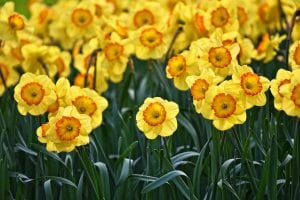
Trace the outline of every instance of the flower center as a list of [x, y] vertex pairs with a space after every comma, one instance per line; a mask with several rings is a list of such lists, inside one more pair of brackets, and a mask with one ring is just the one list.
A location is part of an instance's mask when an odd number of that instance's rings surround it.
[[158, 31], [154, 28], [149, 28], [142, 31], [139, 39], [142, 45], [149, 48], [154, 48], [162, 44], [163, 38], [163, 37], [162, 33]]
[[196, 15], [195, 13], [194, 20], [196, 27], [200, 33], [207, 33], [207, 29], [205, 28], [204, 21], [204, 17], [201, 15], [197, 13]]
[[73, 117], [69, 117], [63, 116], [61, 119], [56, 122], [56, 133], [59, 139], [63, 141], [70, 141], [76, 138], [80, 133], [81, 124], [79, 120], [77, 118]]
[[50, 105], [49, 104], [48, 111], [48, 112], [52, 113], [56, 113], [58, 111], [59, 107], [59, 101], [58, 98], [55, 102]]
[[157, 102], [153, 103], [150, 103], [146, 109], [145, 109], [143, 113], [144, 119], [145, 122], [151, 126], [156, 126], [162, 124], [165, 120], [166, 116], [166, 112], [164, 107], [161, 103]]
[[294, 60], [297, 65], [300, 65], [300, 43], [298, 43], [298, 45], [295, 50], [293, 57]]
[[300, 84], [296, 85], [293, 89], [291, 97], [292, 100], [297, 107], [300, 107]]
[[237, 15], [240, 27], [241, 26], [243, 26], [246, 22], [248, 19], [248, 15], [244, 8], [239, 6], [237, 8]]
[[155, 18], [151, 11], [148, 10], [148, 9], [145, 9], [141, 10], [135, 13], [133, 21], [134, 21], [134, 25], [138, 28], [145, 25], [153, 25], [155, 22]]
[[44, 123], [44, 125], [43, 123], [41, 127], [42, 133], [42, 137], [45, 137], [46, 135], [46, 133], [50, 127], [50, 124], [48, 123]]
[[211, 105], [211, 106], [215, 113], [215, 116], [219, 118], [227, 118], [229, 117], [235, 112], [236, 108], [236, 101], [233, 96], [229, 95], [231, 94], [220, 93], [215, 96]]
[[43, 99], [45, 94], [45, 89], [44, 91], [43, 86], [36, 82], [32, 82], [25, 85], [21, 88], [21, 97], [29, 106], [34, 105], [39, 105]]
[[205, 79], [197, 79], [193, 84], [191, 88], [191, 93], [193, 97], [193, 99], [198, 101], [203, 99], [205, 98], [205, 94], [209, 87], [209, 85]]
[[[85, 78], [86, 74], [82, 73], [80, 74], [78, 74], [74, 79], [74, 85], [78, 86], [82, 88], [86, 86], [84, 86], [85, 80]], [[92, 88], [94, 83], [93, 76], [92, 74], [88, 74], [87, 77], [87, 83], [86, 87], [91, 88]]]
[[209, 50], [209, 61], [214, 67], [219, 68], [224, 68], [228, 66], [231, 62], [231, 59], [232, 61], [231, 55], [228, 49], [224, 47], [214, 47]]
[[95, 5], [95, 14], [98, 18], [102, 16], [102, 7], [100, 5], [96, 4]]
[[108, 44], [105, 48], [104, 52], [106, 57], [109, 61], [112, 61], [117, 59], [123, 54], [124, 48], [123, 46], [117, 43], [112, 43]]
[[93, 99], [87, 96], [79, 96], [71, 103], [77, 108], [78, 112], [82, 114], [86, 114], [90, 116], [92, 116], [95, 112], [97, 109], [96, 103], [93, 100]]
[[16, 31], [23, 30], [25, 26], [24, 20], [23, 17], [17, 14], [12, 14], [14, 15], [9, 16], [8, 21], [9, 25], [12, 29]]
[[266, 23], [267, 22], [271, 19], [269, 19], [269, 15], [268, 13], [270, 8], [269, 4], [265, 2], [266, 3], [262, 3], [259, 7], [258, 10], [258, 14], [261, 20]]
[[168, 70], [169, 74], [173, 77], [177, 77], [183, 74], [186, 70], [186, 61], [184, 57], [185, 56], [179, 55], [177, 55], [175, 56], [170, 59], [169, 58], [168, 65]]
[[281, 81], [280, 82], [278, 85], [278, 89], [277, 87], [278, 93], [280, 96], [280, 97], [284, 97], [283, 96], [280, 91], [280, 89], [283, 85], [291, 83], [291, 80], [289, 79], [285, 79]]
[[85, 28], [89, 26], [92, 22], [93, 21], [93, 17], [90, 11], [86, 9], [78, 8], [73, 11], [71, 16], [71, 20], [74, 24], [76, 26], [80, 28]]
[[216, 27], [221, 27], [225, 26], [228, 22], [230, 17], [228, 12], [226, 8], [222, 6], [220, 7], [219, 7], [213, 11], [212, 10], [211, 17], [211, 23]]
[[241, 80], [240, 84], [245, 93], [245, 94], [253, 96], [256, 95], [262, 91], [262, 84], [261, 84], [259, 76], [256, 74], [251, 72], [247, 72], [249, 73], [246, 73], [241, 76]]
[[41, 23], [42, 25], [45, 21], [46, 23], [46, 20], [50, 12], [50, 9], [49, 8], [45, 8], [39, 13], [38, 17], [40, 25]]

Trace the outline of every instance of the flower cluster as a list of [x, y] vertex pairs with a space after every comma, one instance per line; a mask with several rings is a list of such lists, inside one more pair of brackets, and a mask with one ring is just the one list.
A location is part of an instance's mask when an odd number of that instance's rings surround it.
[[102, 122], [102, 114], [109, 104], [106, 99], [93, 90], [86, 88], [81, 88], [77, 86], [71, 86], [68, 80], [62, 77], [54, 84], [48, 76], [44, 75], [36, 75], [28, 72], [21, 76], [20, 82], [15, 86], [14, 97], [17, 103], [18, 109], [21, 114], [24, 115], [30, 114], [35, 116], [44, 114], [48, 111], [49, 122], [42, 125], [37, 129], [38, 140], [43, 143], [47, 143], [47, 150], [60, 152], [63, 151], [72, 151], [77, 146], [83, 145], [89, 143], [89, 135], [93, 129], [97, 128]]
[[[107, 90], [110, 83], [120, 83], [129, 63], [135, 59], [168, 61], [165, 67], [166, 77], [172, 79], [176, 88], [183, 91], [189, 90], [196, 110], [203, 117], [213, 121], [213, 125], [218, 129], [225, 130], [246, 121], [246, 111], [254, 106], [263, 106], [266, 102], [266, 93], [271, 82], [259, 74], [253, 61], [268, 63], [276, 59], [282, 42], [288, 37], [282, 32], [292, 29], [287, 22], [291, 21], [295, 12], [300, 6], [296, 1], [252, 0], [246, 1], [215, 0], [207, 1], [185, 0], [147, 1], [129, 0], [120, 1], [106, 0], [60, 0], [51, 7], [40, 0], [33, 0], [28, 5], [32, 16], [28, 19], [15, 11], [13, 2], [7, 2], [0, 9], [0, 96], [8, 88], [18, 83], [21, 72], [26, 74], [21, 77], [20, 82], [15, 88], [15, 98], [18, 104], [18, 109], [21, 114], [39, 115], [49, 111], [49, 122], [38, 129], [38, 134], [41, 142], [47, 142], [47, 149], [56, 151], [69, 150], [88, 141], [85, 137], [75, 142], [74, 138], [85, 136], [102, 122], [102, 112], [107, 106], [107, 102], [99, 95]], [[285, 111], [288, 115], [298, 116], [299, 103], [297, 71], [300, 67], [300, 25], [299, 20], [294, 23], [294, 29], [287, 41], [293, 41], [289, 49], [289, 56], [284, 54], [292, 71], [278, 71], [278, 75], [271, 83], [271, 91], [275, 98], [274, 103], [276, 109]], [[137, 115], [137, 126], [147, 137], [152, 139], [159, 135], [167, 136], [173, 133], [177, 127], [175, 118], [179, 111], [175, 105], [157, 97], [145, 100]], [[90, 127], [83, 128], [82, 123], [88, 123], [90, 118]], [[64, 78], [70, 78], [71, 84]]]

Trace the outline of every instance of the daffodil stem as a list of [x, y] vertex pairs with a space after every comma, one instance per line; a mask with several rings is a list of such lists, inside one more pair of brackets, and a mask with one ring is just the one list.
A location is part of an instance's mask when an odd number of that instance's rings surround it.
[[164, 146], [167, 158], [170, 162], [171, 163], [172, 163], [171, 160], [171, 158], [169, 150], [167, 144], [167, 139], [164, 137], [162, 137], [163, 146]]
[[291, 41], [291, 37], [292, 33], [296, 20], [297, 17], [300, 16], [300, 9], [296, 10], [293, 16], [290, 24], [287, 24], [287, 37], [286, 44], [285, 63], [286, 69], [289, 69], [289, 48]]
[[166, 55], [165, 59], [166, 58], [165, 62], [166, 64], [169, 58], [170, 58], [173, 46], [178, 36], [183, 30], [183, 28], [181, 27], [179, 27], [174, 34], [174, 35], [169, 46], [167, 51]]
[[2, 70], [0, 70], [0, 77], [3, 85], [6, 91], [8, 88], [6, 84], [5, 78], [2, 72]]
[[284, 22], [287, 27], [288, 27], [289, 24], [288, 23], [286, 15], [284, 11], [283, 10], [282, 4], [281, 0], [278, 0], [278, 5], [280, 20], [280, 24], [281, 32], [284, 28], [282, 21], [283, 22]]
[[[254, 194], [256, 194], [257, 190], [258, 190], [257, 187], [256, 182], [254, 178], [254, 176], [252, 172], [249, 164], [247, 160], [245, 159], [241, 159], [244, 160], [245, 164], [246, 164], [246, 168], [251, 180], [251, 185], [253, 189]], [[237, 143], [238, 150], [241, 158], [243, 157], [243, 149], [242, 144], [239, 137], [237, 132], [235, 128], [231, 129], [233, 130], [233, 134]]]
[[300, 160], [299, 156], [300, 152], [300, 139], [298, 131], [298, 128], [299, 118], [297, 118], [296, 121], [294, 133], [294, 141], [293, 150], [293, 154], [292, 177], [292, 194], [295, 194], [296, 187], [298, 186], [300, 178], [299, 175], [299, 170], [298, 170], [300, 166]]
[[89, 71], [93, 63], [95, 65], [94, 74], [93, 81], [94, 79], [93, 85], [93, 89], [95, 89], [96, 83], [96, 78], [95, 74], [97, 73], [96, 70], [96, 61], [97, 53], [102, 50], [100, 49], [95, 49], [89, 56], [87, 66], [87, 68], [84, 80], [84, 87], [87, 87], [88, 79], [88, 77]]

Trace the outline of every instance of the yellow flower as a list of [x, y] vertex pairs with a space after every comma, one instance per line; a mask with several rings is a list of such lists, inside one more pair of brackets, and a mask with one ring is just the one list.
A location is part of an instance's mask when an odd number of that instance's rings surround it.
[[14, 2], [8, 2], [4, 4], [2, 8], [0, 8], [0, 40], [10, 43], [13, 45], [16, 45], [18, 41], [18, 34], [21, 32], [31, 32], [32, 34], [32, 29], [27, 25], [27, 21], [24, 16], [23, 16], [16, 12], [14, 12], [14, 6], [15, 8]]
[[163, 99], [159, 97], [155, 97], [153, 98], [149, 98], [145, 99], [144, 103], [140, 107], [138, 112], [136, 116], [137, 126], [139, 130], [143, 132], [148, 139], [154, 139], [158, 136], [166, 137], [173, 134], [177, 128], [177, 122], [176, 117], [179, 112], [178, 105], [174, 102], [168, 101]]
[[70, 66], [71, 62], [71, 55], [70, 53], [66, 51], [62, 51], [56, 56], [58, 56], [54, 63], [56, 65], [59, 77], [68, 77], [70, 74], [71, 70]]
[[282, 110], [285, 111], [286, 114], [290, 116], [295, 116], [300, 117], [300, 69], [299, 69], [292, 71], [292, 76], [290, 80], [290, 84], [285, 84], [280, 88], [280, 92], [283, 96]]
[[22, 54], [24, 58], [24, 60], [22, 64], [24, 71], [34, 73], [38, 75], [43, 74], [48, 74], [52, 78], [56, 75], [57, 71], [57, 68], [56, 61], [60, 52], [59, 48], [55, 46], [50, 46], [34, 44], [28, 44], [22, 47]]
[[85, 145], [89, 143], [89, 135], [92, 129], [91, 122], [91, 118], [86, 115], [78, 113], [78, 112], [74, 106], [69, 106], [65, 108], [61, 107], [58, 112], [56, 116], [50, 118], [48, 123], [43, 125], [37, 129], [37, 134], [40, 142], [47, 143], [46, 147], [47, 151], [64, 152], [69, 152], [73, 150], [76, 146], [80, 146]]
[[35, 35], [36, 34], [37, 34], [44, 37], [48, 36], [48, 26], [51, 21], [53, 18], [53, 9], [42, 2], [34, 2], [30, 7], [31, 16], [29, 22], [34, 28]]
[[102, 114], [104, 110], [108, 107], [108, 103], [106, 99], [93, 90], [92, 90], [88, 88], [83, 88], [83, 89], [77, 86], [72, 86], [68, 92], [66, 101], [68, 105], [74, 105], [77, 109], [80, 114], [85, 114], [92, 118], [91, 124], [92, 122], [92, 127], [95, 128], [99, 126], [102, 122]]
[[243, 103], [240, 99], [236, 94], [236, 93], [230, 90], [224, 88], [230, 88], [228, 81], [224, 81], [218, 86], [213, 86], [206, 92], [205, 97], [205, 102], [202, 108], [202, 115], [208, 119], [213, 120], [213, 124], [217, 129], [222, 131], [227, 130], [231, 128], [236, 124], [243, 124], [246, 120], [246, 114], [245, 109]]
[[138, 58], [143, 60], [150, 59], [159, 59], [163, 57], [167, 51], [171, 39], [170, 35], [168, 35], [164, 34], [164, 30], [163, 29], [152, 26], [143, 26], [135, 32], [132, 34], [135, 34], [130, 37], [135, 38], [134, 44], [135, 42], [135, 53]]
[[279, 49], [279, 47], [280, 43], [286, 38], [285, 34], [284, 36], [279, 36], [277, 33], [275, 36], [271, 36], [270, 38], [269, 34], [265, 34], [262, 40], [257, 47], [256, 52], [255, 50], [254, 58], [257, 60], [263, 60], [264, 63], [266, 63], [272, 60], [276, 54], [276, 50], [277, 52]]
[[234, 84], [230, 84], [228, 89], [235, 91], [239, 93], [241, 100], [245, 102], [245, 108], [248, 109], [254, 106], [261, 106], [265, 105], [266, 101], [266, 97], [265, 92], [268, 90], [270, 81], [266, 78], [262, 76], [258, 76], [255, 72], [254, 74], [253, 70], [249, 67], [245, 65], [243, 66], [238, 66], [234, 67], [234, 68], [232, 76], [232, 83]]
[[23, 115], [27, 115], [27, 113], [34, 115], [40, 115], [45, 113], [50, 105], [56, 101], [57, 97], [54, 90], [55, 85], [48, 76], [44, 75], [35, 75], [31, 73], [26, 73], [21, 77], [20, 81], [14, 90], [14, 97], [17, 103], [18, 111]]
[[230, 0], [225, 0], [221, 1], [213, 1], [209, 3], [206, 3], [210, 5], [208, 11], [207, 9], [206, 14], [204, 19], [204, 23], [207, 28], [209, 32], [213, 32], [215, 29], [220, 28], [225, 32], [233, 31], [237, 31], [239, 27], [239, 22], [237, 16], [237, 8], [236, 3]]
[[200, 75], [198, 76], [188, 76], [186, 79], [189, 89], [190, 87], [191, 94], [193, 98], [193, 103], [195, 107], [197, 113], [201, 113], [202, 111], [202, 106], [204, 105], [205, 95], [211, 86], [215, 86], [223, 80], [223, 77], [216, 76], [212, 70], [213, 69], [207, 68], [203, 68]]
[[282, 69], [280, 69], [277, 71], [276, 78], [271, 81], [270, 89], [272, 94], [274, 97], [274, 106], [277, 110], [281, 110], [283, 109], [283, 105], [285, 102], [283, 99], [284, 96], [283, 95], [282, 90], [283, 86], [288, 85], [291, 83], [292, 72]]
[[[6, 86], [9, 87], [14, 85], [18, 82], [19, 78], [19, 74], [15, 71], [14, 66], [14, 62], [11, 57], [2, 55], [0, 55], [0, 69], [2, 73], [3, 77], [5, 81]], [[5, 91], [5, 88], [3, 83], [1, 79], [0, 80], [0, 96], [2, 96]]]
[[59, 107], [65, 107], [68, 105], [66, 101], [67, 95], [70, 89], [70, 85], [69, 80], [63, 77], [61, 77], [56, 83], [55, 88], [54, 88], [57, 98], [57, 99], [53, 104], [49, 105], [48, 110], [48, 111], [50, 114], [54, 114], [58, 111]]
[[239, 44], [235, 42], [230, 40], [229, 44], [223, 41], [223, 35], [219, 28], [218, 30], [213, 33], [210, 38], [202, 38], [192, 43], [190, 49], [191, 51], [195, 51], [198, 56], [198, 64], [200, 67], [207, 67], [212, 68], [216, 75], [225, 77], [231, 75], [233, 66], [237, 65], [237, 55], [239, 54], [240, 50]]
[[300, 69], [300, 41], [296, 41], [298, 42], [293, 43], [290, 48], [289, 51], [289, 63], [291, 67], [293, 70], [298, 69]]
[[199, 68], [196, 62], [196, 59], [194, 55], [188, 51], [184, 51], [184, 52], [173, 57], [169, 59], [166, 69], [167, 78], [172, 79], [176, 88], [180, 90], [187, 90], [188, 86], [186, 80], [185, 80], [187, 76], [200, 74], [199, 73]]
[[239, 63], [242, 65], [246, 64], [250, 64], [253, 57], [254, 57], [255, 51], [254, 46], [252, 42], [249, 38], [241, 38], [239, 37], [238, 36], [237, 41], [240, 47], [240, 51], [238, 57]]

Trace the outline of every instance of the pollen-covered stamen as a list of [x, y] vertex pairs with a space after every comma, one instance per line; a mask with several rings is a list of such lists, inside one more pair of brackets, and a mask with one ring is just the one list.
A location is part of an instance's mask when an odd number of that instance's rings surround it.
[[155, 29], [156, 28], [148, 28], [144, 30], [143, 30], [140, 35], [139, 39], [142, 45], [149, 48], [154, 48], [162, 44], [163, 40], [163, 34]]
[[86, 9], [78, 8], [73, 11], [71, 16], [71, 20], [75, 26], [79, 27], [80, 28], [85, 28], [89, 26], [93, 21], [93, 17], [92, 13], [88, 10]]
[[258, 75], [254, 73], [250, 72], [249, 72], [247, 73], [246, 73], [241, 76], [241, 80], [240, 84], [242, 88], [246, 95], [250, 95], [253, 96], [259, 94], [262, 90], [262, 84]]
[[155, 22], [155, 18], [151, 11], [147, 9], [142, 9], [144, 10], [137, 11], [134, 16], [133, 21], [134, 21], [134, 25], [138, 28], [145, 25], [153, 25]]
[[77, 108], [78, 112], [82, 114], [86, 114], [90, 116], [92, 116], [95, 112], [97, 110], [97, 106], [93, 99], [87, 96], [79, 96], [71, 103]]
[[43, 99], [45, 94], [45, 91], [43, 87], [40, 83], [36, 82], [30, 82], [32, 83], [28, 83], [21, 88], [21, 97], [29, 106], [34, 105], [39, 105]]
[[23, 17], [18, 14], [13, 14], [9, 16], [8, 21], [9, 25], [12, 29], [16, 31], [23, 30], [25, 26], [25, 23]]
[[237, 8], [237, 15], [240, 27], [241, 26], [242, 26], [246, 23], [248, 19], [248, 15], [244, 8], [239, 6]]
[[278, 85], [277, 90], [280, 97], [283, 97], [283, 95], [280, 91], [280, 90], [283, 85], [291, 83], [291, 80], [289, 79], [285, 79], [281, 81], [280, 82]]
[[169, 73], [172, 77], [178, 77], [182, 75], [186, 70], [186, 61], [184, 56], [180, 55], [177, 55], [169, 59], [167, 69]]
[[300, 108], [300, 84], [299, 84], [294, 87], [292, 92], [291, 99], [294, 103], [296, 106]]
[[197, 79], [193, 84], [191, 88], [191, 93], [193, 97], [193, 99], [199, 101], [205, 98], [205, 94], [209, 87], [209, 83], [204, 79]]
[[219, 118], [227, 118], [231, 116], [236, 110], [236, 100], [232, 95], [223, 93], [220, 93], [215, 96], [211, 105], [211, 107], [214, 111], [215, 116]]
[[63, 141], [70, 141], [74, 139], [78, 136], [79, 136], [80, 132], [81, 125], [80, 121], [76, 118], [75, 117], [71, 117], [63, 116], [61, 119], [56, 122], [56, 133], [58, 138]]
[[197, 29], [199, 32], [204, 34], [207, 33], [207, 30], [204, 24], [204, 17], [201, 15], [197, 13], [196, 15], [195, 13], [194, 19], [195, 25]]
[[300, 65], [300, 43], [298, 43], [298, 46], [297, 46], [293, 55], [293, 58], [296, 64], [299, 65]]
[[161, 103], [157, 102], [153, 103], [150, 103], [146, 109], [145, 109], [143, 113], [144, 121], [151, 126], [156, 126], [161, 124], [165, 121], [166, 117], [166, 112], [164, 107]]
[[226, 8], [222, 6], [212, 11], [211, 16], [211, 21], [212, 25], [214, 25], [216, 27], [222, 27], [226, 25], [228, 23], [230, 16]]
[[121, 45], [117, 43], [111, 43], [107, 45], [104, 50], [105, 56], [108, 59], [106, 60], [113, 61], [119, 59], [121, 55], [122, 55], [124, 51], [124, 47]]
[[231, 55], [228, 49], [224, 47], [214, 47], [210, 49], [209, 52], [208, 57], [209, 55], [209, 61], [214, 67], [219, 68], [224, 68], [228, 66], [231, 62], [232, 58], [231, 59]]

